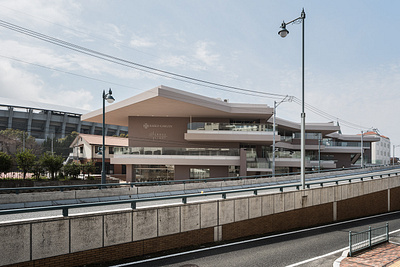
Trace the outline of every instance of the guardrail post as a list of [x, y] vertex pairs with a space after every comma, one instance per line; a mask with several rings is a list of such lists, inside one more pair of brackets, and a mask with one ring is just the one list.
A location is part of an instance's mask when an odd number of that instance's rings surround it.
[[131, 203], [131, 209], [136, 209], [136, 202], [134, 201], [132, 202]]
[[386, 241], [389, 241], [389, 224], [387, 221], [386, 226]]
[[187, 197], [182, 197], [182, 202], [183, 204], [187, 204]]
[[369, 225], [369, 227], [368, 233], [369, 247], [370, 249], [372, 245], [371, 228]]
[[257, 195], [258, 194], [257, 190], [254, 190], [254, 195]]
[[226, 199], [226, 193], [223, 193], [222, 196], [223, 199]]
[[351, 258], [352, 254], [352, 231], [349, 231], [349, 255]]
[[280, 187], [280, 192], [283, 192], [283, 187]]
[[69, 216], [68, 215], [68, 208], [62, 208], [62, 215], [65, 217]]

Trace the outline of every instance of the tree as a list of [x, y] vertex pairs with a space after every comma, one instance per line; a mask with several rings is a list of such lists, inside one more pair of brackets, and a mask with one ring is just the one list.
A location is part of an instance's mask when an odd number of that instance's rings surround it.
[[72, 151], [72, 148], [69, 147], [79, 133], [75, 131], [72, 132], [72, 133], [68, 135], [64, 138], [60, 138], [56, 139], [52, 138], [47, 138], [42, 145], [43, 150], [46, 152], [52, 152], [51, 147], [53, 147], [53, 153], [59, 155], [60, 155], [64, 158], [67, 158]]
[[77, 179], [80, 173], [81, 169], [81, 165], [74, 162], [71, 163], [67, 164], [63, 166], [63, 169], [64, 175], [71, 177], [73, 179]]
[[13, 164], [13, 160], [11, 156], [6, 153], [2, 152], [0, 152], [0, 173], [4, 173], [5, 174], [11, 170]]
[[40, 161], [35, 161], [34, 165], [33, 163], [32, 172], [33, 174], [36, 179], [40, 179], [41, 175], [42, 175], [46, 172], [45, 171]]
[[36, 157], [32, 152], [31, 150], [27, 149], [24, 151], [19, 151], [16, 155], [16, 160], [18, 167], [23, 173], [23, 179], [27, 178], [26, 177], [26, 173], [31, 171]]
[[35, 138], [31, 136], [26, 132], [16, 129], [7, 129], [5, 130], [1, 130], [0, 132], [0, 136], [3, 137], [3, 150], [9, 154], [13, 154], [17, 152], [19, 150], [30, 149], [33, 154], [37, 155], [41, 154], [41, 149], [40, 145], [37, 144]]
[[94, 162], [90, 161], [86, 162], [86, 163], [81, 165], [83, 175], [88, 174], [89, 177], [92, 173], [96, 172], [96, 167]]
[[49, 153], [44, 153], [40, 160], [42, 164], [42, 165], [51, 175], [51, 179], [55, 180], [55, 174], [60, 171], [63, 165], [63, 158], [60, 156], [56, 156], [52, 155]]

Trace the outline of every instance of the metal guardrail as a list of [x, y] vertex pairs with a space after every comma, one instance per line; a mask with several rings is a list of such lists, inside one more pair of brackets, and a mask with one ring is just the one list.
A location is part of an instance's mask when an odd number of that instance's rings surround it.
[[[116, 187], [131, 186], [129, 187], [138, 186], [160, 185], [173, 184], [178, 184], [195, 183], [202, 182], [204, 183], [216, 181], [225, 181], [253, 179], [266, 178], [271, 178], [273, 175], [255, 175], [253, 176], [222, 177], [218, 178], [195, 179], [185, 180], [176, 180], [154, 181], [141, 182], [119, 183], [97, 184], [73, 185], [54, 186], [34, 187], [26, 187], [4, 188], [0, 188], [0, 193], [5, 191], [9, 191], [14, 192], [17, 194], [21, 191], [44, 190], [59, 190], [61, 191], [79, 188], [96, 188], [100, 189], [112, 187]], [[348, 173], [341, 173], [337, 174], [311, 178], [307, 178], [309, 181], [317, 179], [319, 180], [322, 179], [335, 178], [348, 175]], [[372, 170], [368, 170], [357, 168], [349, 168], [345, 169], [339, 169], [339, 171], [346, 170], [354, 170], [358, 169], [363, 170], [356, 173], [352, 173], [352, 175], [370, 173], [374, 172]], [[275, 174], [276, 177], [299, 175], [301, 173], [295, 172], [297, 173], [293, 173]], [[383, 169], [379, 169], [379, 171], [382, 171], [394, 169], [399, 169], [400, 173], [400, 166], [394, 167], [389, 166], [389, 167]], [[334, 170], [321, 170], [321, 172], [331, 172]], [[310, 189], [309, 185], [318, 184], [321, 183], [310, 183], [306, 186]], [[305, 172], [308, 174], [315, 174], [319, 172]], [[370, 174], [363, 178], [370, 177], [374, 178]], [[348, 178], [343, 180], [349, 180]]]
[[[62, 216], [68, 216], [70, 208], [71, 209], [88, 207], [113, 205], [124, 204], [131, 204], [131, 209], [136, 209], [137, 203], [144, 202], [149, 202], [165, 200], [180, 199], [182, 204], [187, 204], [189, 198], [192, 198], [208, 196], [220, 195], [222, 199], [226, 199], [228, 194], [232, 194], [248, 192], [253, 192], [253, 195], [258, 195], [260, 191], [271, 190], [275, 190], [279, 189], [280, 192], [283, 192], [285, 188], [293, 188], [300, 189], [301, 185], [298, 180], [293, 180], [291, 181], [277, 182], [275, 186], [271, 186], [271, 184], [254, 188], [254, 185], [245, 185], [252, 188], [246, 188], [231, 190], [227, 190], [215, 192], [211, 191], [191, 194], [168, 196], [163, 196], [148, 198], [139, 198], [135, 194], [130, 197], [134, 199], [112, 201], [91, 203], [65, 205], [41, 207], [16, 209], [0, 210], [0, 215], [24, 213], [45, 211], [54, 210], [62, 210]], [[338, 184], [342, 181], [361, 180], [368, 178], [373, 179], [373, 175], [369, 174], [361, 177], [347, 179], [320, 181], [306, 184], [308, 188], [312, 185], [319, 184], [323, 187], [323, 184], [335, 183]], [[387, 175], [393, 174], [398, 175], [398, 169], [394, 172], [386, 174]], [[381, 177], [383, 175], [376, 175]], [[103, 184], [98, 186], [104, 186]]]
[[359, 232], [355, 232], [349, 231], [349, 255], [351, 258], [355, 252], [363, 250], [367, 248], [370, 248], [375, 245], [383, 243], [389, 241], [389, 225], [387, 222], [386, 225], [381, 227], [373, 228], [369, 227], [369, 229], [365, 231]]

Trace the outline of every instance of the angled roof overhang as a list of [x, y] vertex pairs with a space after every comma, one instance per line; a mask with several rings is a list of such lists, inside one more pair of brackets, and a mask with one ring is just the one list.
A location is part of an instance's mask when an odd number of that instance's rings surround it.
[[[360, 134], [352, 135], [345, 135], [336, 133], [333, 133], [328, 135], [328, 137], [334, 138], [343, 141], [361, 141], [361, 136]], [[363, 136], [363, 141], [366, 142], [375, 142], [380, 141], [380, 138], [378, 136], [364, 135]]]
[[[327, 123], [306, 123], [305, 127], [305, 131], [308, 132], [316, 133], [320, 133], [324, 136], [328, 134], [336, 132], [340, 130], [340, 126], [334, 125], [333, 121]], [[301, 130], [301, 123], [298, 123], [286, 120], [280, 118], [276, 118], [276, 124], [277, 124], [279, 128], [286, 129], [295, 132], [300, 132]], [[271, 119], [270, 117], [269, 122], [273, 122], [272, 117]]]
[[[164, 117], [213, 117], [217, 118], [254, 119], [267, 119], [271, 117], [273, 109], [266, 105], [262, 104], [248, 104], [230, 103], [215, 99], [167, 87], [160, 86], [114, 104], [106, 106], [106, 123], [111, 123], [115, 125], [128, 126], [129, 117], [133, 116]], [[82, 120], [93, 122], [102, 123], [102, 108], [83, 115]]]

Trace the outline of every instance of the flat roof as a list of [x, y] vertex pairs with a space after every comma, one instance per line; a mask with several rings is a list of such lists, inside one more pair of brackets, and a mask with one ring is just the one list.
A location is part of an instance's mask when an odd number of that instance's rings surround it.
[[[260, 118], [269, 119], [273, 113], [273, 109], [265, 104], [251, 104], [231, 103], [213, 98], [207, 97], [160, 85], [159, 86], [132, 97], [115, 103], [110, 105], [106, 105], [106, 123], [111, 123], [115, 125], [128, 126], [129, 117], [134, 116], [149, 117], [153, 116], [158, 117], [210, 117], [223, 118], [248, 119]], [[93, 122], [102, 123], [102, 108], [83, 115], [81, 120]]]

